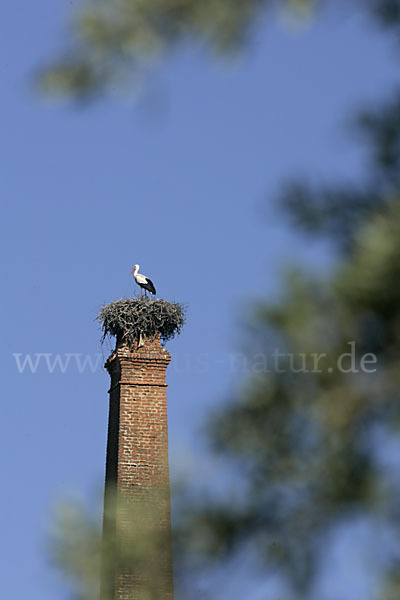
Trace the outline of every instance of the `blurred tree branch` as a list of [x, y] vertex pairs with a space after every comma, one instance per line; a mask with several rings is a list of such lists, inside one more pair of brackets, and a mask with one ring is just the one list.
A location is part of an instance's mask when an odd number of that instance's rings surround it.
[[[238, 51], [250, 37], [252, 31], [263, 16], [276, 3], [270, 0], [89, 0], [84, 6], [78, 9], [73, 19], [69, 47], [60, 57], [41, 70], [38, 81], [44, 91], [66, 95], [82, 99], [91, 99], [103, 93], [106, 89], [127, 81], [136, 82], [145, 67], [156, 58], [169, 53], [177, 46], [187, 43], [201, 45], [218, 55], [228, 56]], [[280, 0], [278, 5], [303, 18], [316, 4], [316, 0]]]

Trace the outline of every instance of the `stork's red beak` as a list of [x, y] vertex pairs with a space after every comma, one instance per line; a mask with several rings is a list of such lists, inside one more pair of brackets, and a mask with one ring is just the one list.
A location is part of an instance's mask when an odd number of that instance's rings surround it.
[[130, 272], [131, 276], [133, 274], [135, 269], [132, 269], [131, 274]]

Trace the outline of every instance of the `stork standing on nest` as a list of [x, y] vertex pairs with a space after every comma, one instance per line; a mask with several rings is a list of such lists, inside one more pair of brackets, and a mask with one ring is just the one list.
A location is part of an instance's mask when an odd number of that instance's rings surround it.
[[137, 263], [131, 272], [131, 276], [133, 274], [136, 283], [140, 286], [141, 290], [141, 298], [142, 296], [143, 289], [151, 294], [156, 294], [156, 290], [154, 285], [150, 279], [144, 275], [138, 272], [140, 267]]

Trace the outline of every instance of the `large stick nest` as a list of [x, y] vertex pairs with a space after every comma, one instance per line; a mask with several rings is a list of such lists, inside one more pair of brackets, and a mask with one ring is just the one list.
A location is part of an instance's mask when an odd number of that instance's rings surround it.
[[163, 342], [171, 339], [181, 331], [185, 320], [184, 307], [179, 303], [172, 303], [162, 299], [156, 299], [144, 298], [140, 299], [124, 298], [103, 306], [96, 319], [101, 325], [103, 334], [102, 341], [109, 335], [114, 336], [120, 341], [124, 340], [131, 346], [142, 336], [153, 339], [159, 333]]

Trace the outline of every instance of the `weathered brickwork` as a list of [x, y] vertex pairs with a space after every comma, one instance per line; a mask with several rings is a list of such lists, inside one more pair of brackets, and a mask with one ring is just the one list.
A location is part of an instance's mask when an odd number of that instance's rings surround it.
[[111, 375], [109, 423], [107, 449], [104, 536], [113, 540], [113, 554], [119, 558], [113, 565], [107, 564], [108, 590], [103, 580], [102, 598], [109, 600], [143, 600], [147, 598], [173, 600], [172, 562], [170, 540], [170, 515], [167, 408], [165, 373], [171, 358], [169, 353], [160, 343], [160, 338], [146, 339], [141, 347], [135, 346], [132, 350], [123, 344], [110, 356], [105, 366]]

